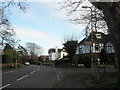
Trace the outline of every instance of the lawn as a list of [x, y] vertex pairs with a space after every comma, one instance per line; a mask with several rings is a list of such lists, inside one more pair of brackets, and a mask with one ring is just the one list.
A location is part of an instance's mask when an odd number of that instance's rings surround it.
[[98, 75], [101, 75], [99, 76], [99, 80], [97, 79], [97, 75], [95, 79], [94, 77], [94, 81], [96, 82], [96, 85], [92, 88], [117, 88], [117, 72], [104, 72], [106, 73], [102, 72]]

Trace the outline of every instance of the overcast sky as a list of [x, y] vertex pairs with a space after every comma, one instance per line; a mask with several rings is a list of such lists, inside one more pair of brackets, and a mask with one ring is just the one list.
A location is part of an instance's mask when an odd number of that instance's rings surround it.
[[44, 51], [43, 54], [47, 54], [49, 48], [55, 48], [57, 46], [58, 48], [62, 48], [63, 47], [62, 45], [64, 37], [64, 36], [69, 35], [76, 35], [80, 41], [82, 39], [84, 35], [83, 34], [83, 27], [79, 26], [81, 25], [76, 25], [71, 23], [68, 21], [67, 20], [69, 19], [66, 14], [64, 10], [58, 10], [59, 8], [59, 4], [58, 6], [57, 2], [30, 2], [28, 3], [29, 7], [27, 10], [27, 13], [20, 12], [19, 10], [14, 8], [11, 12], [12, 12], [10, 16], [10, 21], [12, 25], [13, 26], [16, 33], [16, 36], [20, 41], [21, 39], [20, 44], [24, 46], [26, 42], [33, 42], [39, 45], [43, 48]]

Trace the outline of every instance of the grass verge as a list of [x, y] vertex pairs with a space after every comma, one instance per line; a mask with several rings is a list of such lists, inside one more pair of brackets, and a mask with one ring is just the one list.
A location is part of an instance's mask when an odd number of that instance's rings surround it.
[[96, 82], [95, 86], [92, 87], [94, 88], [117, 88], [117, 72], [104, 72], [106, 73], [101, 72], [99, 75], [99, 79], [98, 81], [97, 77], [91, 80], [94, 80], [95, 84]]

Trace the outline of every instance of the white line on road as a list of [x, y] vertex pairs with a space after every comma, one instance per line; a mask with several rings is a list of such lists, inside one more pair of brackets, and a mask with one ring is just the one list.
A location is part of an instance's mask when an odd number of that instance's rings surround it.
[[60, 77], [58, 73], [57, 74], [57, 79], [60, 80]]
[[16, 80], [17, 81], [18, 81], [28, 76], [29, 75], [26, 75]]
[[37, 71], [32, 71], [31, 74], [35, 73]]
[[10, 73], [14, 71], [12, 71], [7, 72]]
[[57, 80], [60, 80], [60, 77], [55, 68], [54, 69], [55, 73], [56, 71], [57, 76]]
[[59, 71], [60, 74], [63, 78], [63, 75], [61, 71]]
[[30, 73], [31, 74], [32, 74], [39, 70], [41, 68], [39, 68], [35, 70]]
[[4, 74], [12, 73], [14, 71], [11, 71], [3, 73]]
[[12, 84], [8, 84], [0, 88], [0, 90], [7, 87], [11, 85]]
[[39, 68], [35, 71], [37, 71], [41, 68]]

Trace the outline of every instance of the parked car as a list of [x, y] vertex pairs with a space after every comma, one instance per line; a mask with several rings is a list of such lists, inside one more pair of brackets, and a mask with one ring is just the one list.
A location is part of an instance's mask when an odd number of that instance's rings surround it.
[[30, 64], [27, 60], [24, 64], [28, 66], [30, 65]]

